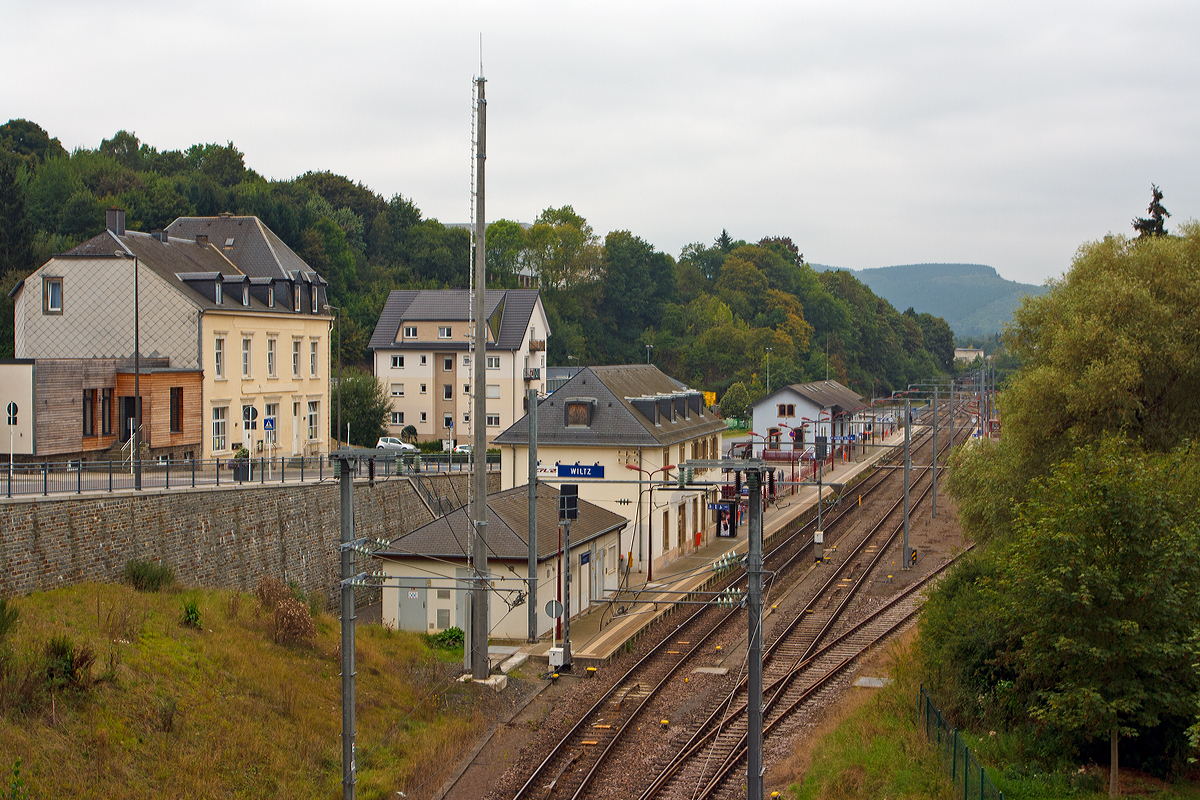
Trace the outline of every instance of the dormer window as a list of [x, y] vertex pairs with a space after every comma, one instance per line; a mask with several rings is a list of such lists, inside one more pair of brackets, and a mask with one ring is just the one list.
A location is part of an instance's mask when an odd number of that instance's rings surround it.
[[316, 314], [318, 313], [318, 302], [319, 294], [317, 285], [313, 284], [310, 288], [311, 313]]
[[273, 309], [275, 306], [275, 301], [274, 284], [270, 284], [268, 290], [268, 307]]
[[242, 304], [244, 307], [248, 307], [250, 303], [250, 295], [248, 282], [247, 284], [244, 281], [242, 291]]
[[565, 427], [590, 427], [597, 401], [591, 398], [568, 398], [564, 401]]
[[403, 326], [403, 339], [417, 339], [417, 326]]
[[294, 304], [293, 302], [294, 311], [298, 313], [301, 307], [301, 286], [297, 282], [294, 286]]
[[219, 305], [223, 305], [223, 286], [219, 278], [215, 281], [215, 304]]

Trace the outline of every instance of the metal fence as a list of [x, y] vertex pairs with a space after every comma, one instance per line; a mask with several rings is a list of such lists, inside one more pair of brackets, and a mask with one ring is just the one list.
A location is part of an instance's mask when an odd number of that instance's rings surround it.
[[1003, 795], [986, 775], [986, 771], [971, 752], [956, 728], [944, 720], [939, 709], [935, 706], [922, 685], [918, 696], [919, 719], [927, 739], [935, 745], [944, 767], [949, 772], [954, 788], [953, 796], [965, 800], [1003, 800]]
[[[0, 465], [0, 482], [4, 497], [93, 493], [138, 489], [168, 490], [211, 486], [316, 483], [337, 477], [340, 461], [326, 457], [286, 457], [240, 459], [157, 459], [138, 462], [113, 460], [20, 462]], [[434, 472], [457, 472], [471, 470], [470, 457], [465, 454], [399, 454], [382, 451], [376, 458], [356, 463], [356, 477], [382, 479], [395, 476]], [[487, 454], [486, 470], [499, 470], [499, 454]]]

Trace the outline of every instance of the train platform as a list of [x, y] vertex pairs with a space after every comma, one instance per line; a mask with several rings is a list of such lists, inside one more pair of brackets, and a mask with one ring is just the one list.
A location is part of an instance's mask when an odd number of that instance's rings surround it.
[[[709, 542], [655, 571], [650, 581], [645, 572], [629, 574], [629, 588], [617, 595], [593, 602], [588, 610], [570, 620], [570, 633], [573, 673], [582, 673], [586, 668], [604, 665], [660, 617], [672, 610], [676, 602], [689, 599], [689, 593], [705, 591], [717, 576], [712, 564], [727, 555], [743, 556], [748, 548], [748, 525], [739, 525], [736, 537], [717, 538], [711, 525], [705, 538]], [[764, 507], [763, 530], [765, 547], [769, 548], [773, 537], [795, 529], [816, 510], [818, 487], [798, 486], [795, 494], [781, 494], [777, 502]], [[836, 461], [832, 469], [824, 472], [822, 496], [829, 500], [831, 488], [850, 483], [903, 443], [904, 435], [901, 428], [851, 461]], [[547, 636], [538, 642], [520, 646], [518, 650], [536, 664], [548, 665], [550, 647], [563, 644]]]

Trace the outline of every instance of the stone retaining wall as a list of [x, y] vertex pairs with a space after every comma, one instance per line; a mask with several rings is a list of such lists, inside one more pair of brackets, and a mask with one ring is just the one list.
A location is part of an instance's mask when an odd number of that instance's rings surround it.
[[[332, 603], [338, 597], [340, 520], [337, 483], [237, 486], [26, 499], [0, 500], [0, 596], [18, 596], [80, 582], [119, 582], [128, 561], [141, 558], [173, 566], [177, 581], [184, 585], [252, 591], [264, 575], [295, 582], [307, 593], [322, 591]], [[392, 478], [375, 482], [355, 481], [356, 536], [391, 540], [434, 518], [409, 478]], [[423, 479], [438, 484], [438, 491], [447, 497], [466, 498], [468, 474], [430, 474]], [[359, 601], [377, 600], [378, 590], [358, 590]], [[499, 489], [499, 473], [488, 474], [489, 492]], [[358, 562], [362, 572], [373, 567], [364, 555]]]

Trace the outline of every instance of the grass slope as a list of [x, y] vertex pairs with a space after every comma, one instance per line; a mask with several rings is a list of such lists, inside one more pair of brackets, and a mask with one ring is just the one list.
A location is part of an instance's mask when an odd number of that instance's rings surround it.
[[[259, 611], [252, 596], [219, 591], [179, 590], [148, 594], [123, 586], [89, 584], [13, 600], [21, 615], [6, 644], [10, 655], [0, 663], [0, 768], [9, 773], [16, 759], [21, 759], [21, 776], [31, 797], [215, 798], [340, 796], [341, 764], [340, 634], [337, 620], [321, 614], [312, 646], [274, 644], [274, 615]], [[445, 778], [448, 767], [486, 725], [481, 708], [495, 693], [454, 682], [459, 670], [453, 653], [431, 650], [422, 636], [370, 626], [357, 629], [357, 707], [358, 797], [397, 797], [396, 791], [430, 794]], [[14, 682], [52, 636], [64, 635], [96, 652], [91, 681], [85, 688], [61, 690], [33, 708], [20, 709]], [[197, 602], [202, 620], [200, 629], [180, 625], [185, 601]]]

